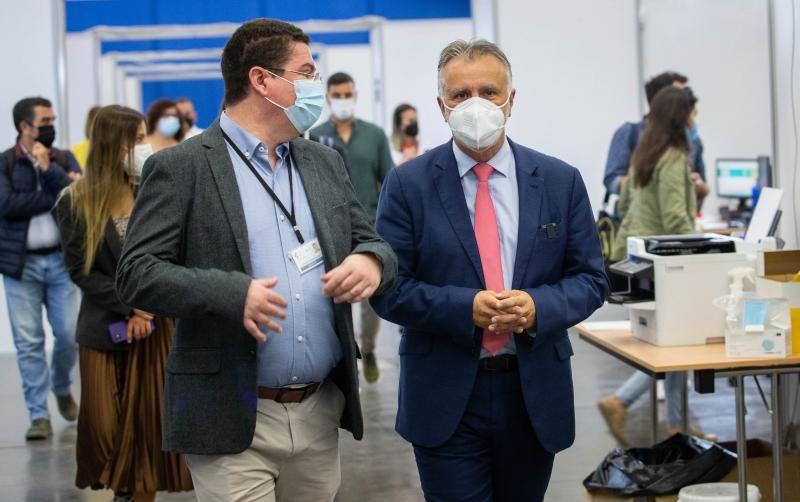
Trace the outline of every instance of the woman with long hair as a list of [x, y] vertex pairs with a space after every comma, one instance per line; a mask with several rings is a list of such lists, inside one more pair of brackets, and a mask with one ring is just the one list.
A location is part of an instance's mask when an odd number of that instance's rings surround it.
[[396, 107], [393, 114], [393, 128], [390, 140], [392, 157], [396, 166], [416, 157], [423, 153], [418, 140], [419, 129], [417, 112], [416, 108], [409, 104], [403, 103]]
[[147, 111], [146, 134], [144, 143], [151, 145], [154, 152], [177, 145], [184, 137], [185, 131], [182, 125], [182, 118], [175, 102], [167, 99], [158, 99], [151, 104]]
[[116, 270], [134, 201], [136, 185], [145, 159], [153, 152], [150, 146], [143, 143], [145, 136], [144, 116], [124, 106], [112, 105], [101, 108], [94, 119], [84, 177], [64, 191], [56, 207], [66, 265], [72, 278], [83, 292], [76, 337], [79, 347], [81, 387], [81, 405], [78, 419], [76, 452], [77, 466], [76, 484], [79, 488], [112, 489], [117, 501], [132, 500], [143, 502], [154, 500], [156, 491], [183, 491], [192, 489], [191, 478], [182, 455], [161, 452], [161, 421], [166, 362], [172, 342], [172, 325], [169, 319], [160, 318], [120, 303], [115, 291]]
[[[642, 136], [632, 155], [628, 175], [624, 182], [618, 209], [622, 221], [611, 258], [613, 262], [624, 259], [627, 253], [627, 237], [632, 236], [644, 236], [688, 234], [695, 230], [696, 197], [695, 185], [690, 172], [689, 152], [692, 135], [696, 133], [696, 98], [690, 89], [669, 86], [663, 89], [654, 97]], [[598, 406], [613, 436], [625, 446], [629, 445], [625, 432], [625, 421], [628, 408], [649, 389], [650, 377], [638, 371], [613, 395], [599, 400]], [[667, 436], [680, 430], [683, 410], [682, 395], [685, 373], [673, 372], [666, 375], [665, 384], [667, 411]], [[689, 433], [710, 439], [716, 438], [691, 427]]]

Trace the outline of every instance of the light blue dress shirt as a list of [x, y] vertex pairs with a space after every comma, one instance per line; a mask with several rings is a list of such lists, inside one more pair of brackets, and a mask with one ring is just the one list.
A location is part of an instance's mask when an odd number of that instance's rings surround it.
[[[301, 275], [288, 254], [300, 245], [289, 221], [237, 153], [228, 145], [245, 215], [253, 276], [257, 278], [277, 277], [278, 282], [274, 289], [289, 303], [286, 320], [277, 320], [284, 330], [279, 333], [262, 328], [268, 340], [258, 345], [258, 385], [273, 387], [324, 381], [342, 358], [341, 346], [336, 334], [333, 301], [323, 295], [321, 277], [326, 272], [321, 265]], [[291, 213], [289, 170], [292, 159], [288, 142], [277, 146], [278, 161], [273, 172], [268, 161], [268, 147], [240, 127], [223, 112], [220, 118], [220, 127], [249, 159], [265, 182]], [[296, 218], [303, 238], [307, 243], [317, 237], [310, 207], [299, 173], [293, 168], [292, 178]]]
[[[511, 290], [516, 256], [519, 218], [519, 192], [515, 159], [507, 139], [501, 148], [488, 162], [494, 169], [489, 179], [489, 189], [496, 216], [501, 249], [501, 260], [503, 272], [504, 286], [506, 290]], [[478, 163], [460, 149], [453, 141], [453, 149], [471, 221], [474, 227], [474, 209], [479, 179], [471, 169]], [[512, 335], [508, 343], [497, 354], [516, 354], [515, 339]], [[489, 357], [489, 353], [482, 349], [481, 357]]]

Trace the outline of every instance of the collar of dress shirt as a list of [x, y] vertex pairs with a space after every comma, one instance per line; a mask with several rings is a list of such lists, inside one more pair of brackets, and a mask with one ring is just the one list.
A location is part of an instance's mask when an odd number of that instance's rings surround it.
[[[506, 177], [510, 176], [509, 175], [510, 164], [509, 160], [511, 155], [513, 155], [507, 138], [505, 138], [501, 148], [492, 158], [487, 161], [496, 171]], [[460, 178], [463, 178], [478, 162], [462, 151], [453, 140], [452, 147], [457, 164]]]
[[[220, 126], [223, 130], [243, 153], [250, 159], [259, 147], [263, 146], [266, 154], [269, 152], [269, 146], [261, 143], [261, 141], [241, 127], [234, 121], [223, 111], [220, 116]], [[276, 151], [281, 160], [289, 150], [289, 142], [279, 144]]]

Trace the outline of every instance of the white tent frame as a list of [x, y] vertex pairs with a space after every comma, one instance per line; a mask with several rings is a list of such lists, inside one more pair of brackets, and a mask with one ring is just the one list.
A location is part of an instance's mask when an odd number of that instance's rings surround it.
[[[197, 25], [169, 25], [118, 27], [98, 26], [87, 31], [91, 32], [94, 49], [95, 85], [95, 96], [98, 103], [117, 103], [124, 102], [141, 107], [141, 96], [131, 96], [133, 87], [146, 80], [182, 80], [215, 78], [219, 76], [219, 71], [213, 76], [211, 72], [194, 70], [186, 66], [191, 60], [220, 58], [222, 48], [165, 51], [117, 52], [102, 53], [102, 42], [114, 41], [165, 40], [228, 37], [241, 25], [237, 23], [214, 23]], [[297, 23], [298, 27], [309, 33], [344, 33], [362, 31], [369, 31], [374, 89], [374, 120], [382, 124], [387, 113], [383, 86], [385, 81], [384, 60], [384, 18], [377, 16], [366, 16], [359, 18], [339, 21], [313, 20]], [[148, 69], [152, 74], [145, 77], [130, 73], [121, 62], [136, 62], [144, 66], [161, 64], [163, 71], [158, 73], [154, 67]], [[324, 66], [326, 45], [314, 43], [311, 48], [314, 53], [320, 54]], [[168, 66], [164, 65], [163, 61], [181, 61]]]

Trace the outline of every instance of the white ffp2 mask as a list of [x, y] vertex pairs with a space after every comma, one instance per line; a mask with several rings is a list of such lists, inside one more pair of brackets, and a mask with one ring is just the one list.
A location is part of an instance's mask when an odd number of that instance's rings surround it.
[[350, 119], [354, 114], [356, 104], [355, 99], [351, 98], [346, 99], [331, 99], [330, 104], [331, 112], [337, 119], [342, 121]]
[[472, 97], [452, 108], [444, 104], [445, 108], [449, 110], [450, 114], [447, 121], [455, 138], [473, 151], [482, 151], [493, 146], [504, 130], [507, 118], [503, 109], [508, 103], [510, 99], [510, 93], [509, 98], [500, 106], [480, 97]]
[[130, 176], [140, 177], [146, 160], [153, 154], [153, 147], [149, 144], [140, 144], [134, 146], [132, 155], [127, 156], [124, 164], [125, 170]]

